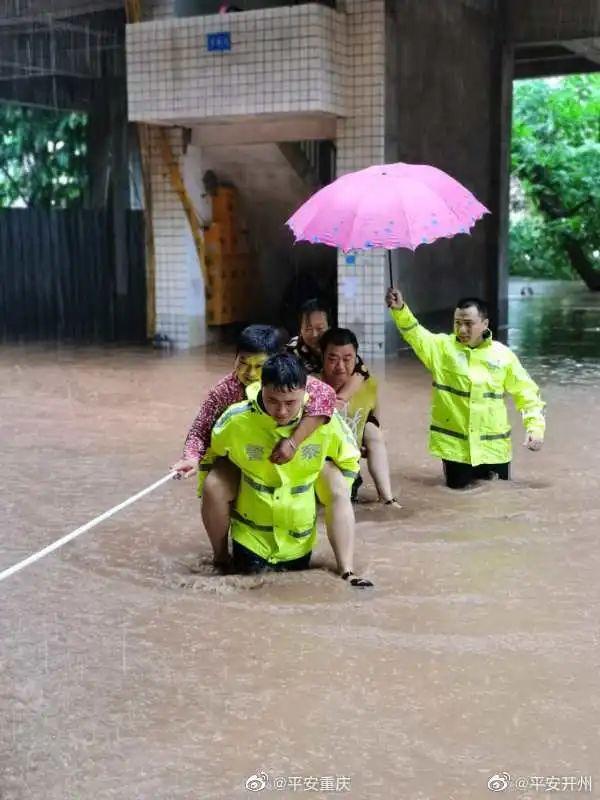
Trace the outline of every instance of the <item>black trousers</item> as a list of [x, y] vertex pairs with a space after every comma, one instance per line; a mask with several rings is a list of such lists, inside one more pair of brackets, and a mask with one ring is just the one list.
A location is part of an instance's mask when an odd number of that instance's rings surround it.
[[474, 466], [468, 464], [446, 460], [442, 460], [446, 484], [449, 488], [458, 489], [464, 488], [476, 480], [491, 480], [496, 476], [502, 480], [510, 480], [510, 462], [498, 464], [485, 464]]
[[300, 558], [272, 564], [239, 543], [233, 539], [232, 543], [233, 551], [233, 565], [235, 572], [246, 574], [255, 574], [267, 570], [278, 571], [296, 571], [308, 569], [312, 552], [310, 552]]

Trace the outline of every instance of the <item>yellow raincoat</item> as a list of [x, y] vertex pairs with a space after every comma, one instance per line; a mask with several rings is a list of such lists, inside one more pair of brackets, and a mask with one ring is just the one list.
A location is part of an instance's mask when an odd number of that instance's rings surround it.
[[538, 388], [513, 352], [507, 347], [489, 337], [479, 347], [471, 348], [461, 343], [454, 334], [434, 334], [422, 326], [405, 304], [401, 309], [392, 309], [392, 315], [398, 330], [428, 370], [432, 373], [433, 387], [429, 447], [431, 453], [440, 458], [472, 465], [505, 463], [511, 461], [511, 432], [504, 398], [506, 393], [510, 394], [522, 416], [527, 433], [543, 436], [545, 428], [544, 407]]
[[315, 485], [326, 459], [330, 458], [347, 478], [349, 491], [359, 467], [359, 453], [350, 430], [336, 411], [328, 424], [322, 425], [300, 445], [293, 459], [284, 465], [273, 464], [269, 459], [275, 443], [291, 435], [300, 418], [296, 418], [287, 426], [278, 426], [275, 420], [264, 411], [258, 401], [261, 385], [254, 384], [247, 389], [248, 400], [233, 405], [224, 412], [213, 428], [210, 447], [200, 464], [198, 491], [200, 496], [206, 475], [216, 457], [226, 457], [241, 469], [240, 487], [232, 513], [231, 538], [270, 563], [294, 560], [311, 552], [316, 538], [316, 512]]

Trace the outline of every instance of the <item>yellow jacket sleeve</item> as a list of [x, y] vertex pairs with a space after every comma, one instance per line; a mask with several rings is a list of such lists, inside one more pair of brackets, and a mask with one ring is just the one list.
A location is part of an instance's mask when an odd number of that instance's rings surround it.
[[359, 471], [360, 453], [351, 430], [340, 414], [336, 410], [329, 424], [330, 432], [330, 437], [327, 455], [336, 465], [351, 485], [357, 476]]
[[229, 450], [231, 433], [230, 419], [226, 418], [227, 412], [225, 412], [215, 424], [211, 433], [210, 445], [204, 456], [199, 463], [197, 495], [201, 498], [204, 483], [208, 474], [216, 459], [221, 456], [226, 456]]
[[521, 413], [525, 429], [529, 433], [543, 435], [545, 430], [545, 417], [544, 413], [545, 403], [541, 398], [539, 388], [514, 354], [508, 368], [505, 379], [505, 390], [512, 395], [516, 407]]
[[422, 362], [427, 369], [431, 370], [433, 365], [434, 355], [438, 347], [438, 336], [422, 326], [406, 304], [400, 309], [391, 309], [392, 317], [400, 334]]

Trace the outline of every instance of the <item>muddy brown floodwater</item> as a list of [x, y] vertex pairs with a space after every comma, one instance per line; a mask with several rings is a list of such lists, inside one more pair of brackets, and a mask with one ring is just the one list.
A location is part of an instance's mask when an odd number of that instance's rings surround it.
[[[396, 490], [405, 508], [395, 514], [368, 503], [374, 492], [369, 483], [358, 511], [358, 567], [377, 583], [374, 592], [353, 591], [332, 573], [333, 560], [322, 534], [313, 569], [303, 574], [245, 578], [211, 576], [192, 482], [172, 482], [64, 548], [0, 584], [0, 799], [5, 800], [231, 800], [250, 797], [350, 797], [368, 800], [482, 800], [496, 796], [535, 797], [559, 788], [563, 796], [600, 797], [600, 300], [577, 287], [535, 286], [534, 297], [522, 297], [517, 283], [512, 304], [511, 340], [541, 384], [548, 407], [549, 433], [544, 451], [533, 454], [521, 448], [522, 430], [515, 417], [514, 482], [492, 484], [466, 494], [444, 489], [438, 464], [425, 452], [430, 378], [412, 357], [393, 358], [382, 370], [382, 407]], [[206, 389], [230, 367], [231, 353], [166, 354], [147, 350], [5, 346], [0, 352], [1, 520], [0, 569], [7, 567], [161, 477], [178, 454], [184, 434]]]

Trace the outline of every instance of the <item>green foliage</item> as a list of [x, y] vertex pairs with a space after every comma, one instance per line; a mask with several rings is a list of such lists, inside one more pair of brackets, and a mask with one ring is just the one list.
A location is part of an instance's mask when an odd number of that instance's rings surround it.
[[510, 233], [511, 273], [522, 275], [565, 278], [568, 264], [574, 265], [567, 252], [568, 245], [577, 249], [579, 266], [587, 262], [591, 270], [600, 265], [595, 254], [600, 242], [600, 74], [589, 74], [550, 79], [521, 81], [515, 83], [514, 98], [512, 152], [512, 173], [525, 197], [525, 209], [512, 216]]
[[531, 214], [511, 221], [509, 247], [511, 274], [524, 277], [569, 280], [575, 277], [574, 272], [556, 233], [549, 229], [548, 225], [540, 215]]
[[80, 113], [54, 111], [2, 103], [0, 107], [0, 207], [20, 206], [65, 207], [76, 205], [80, 200], [85, 188], [87, 175], [86, 150], [87, 115]]

